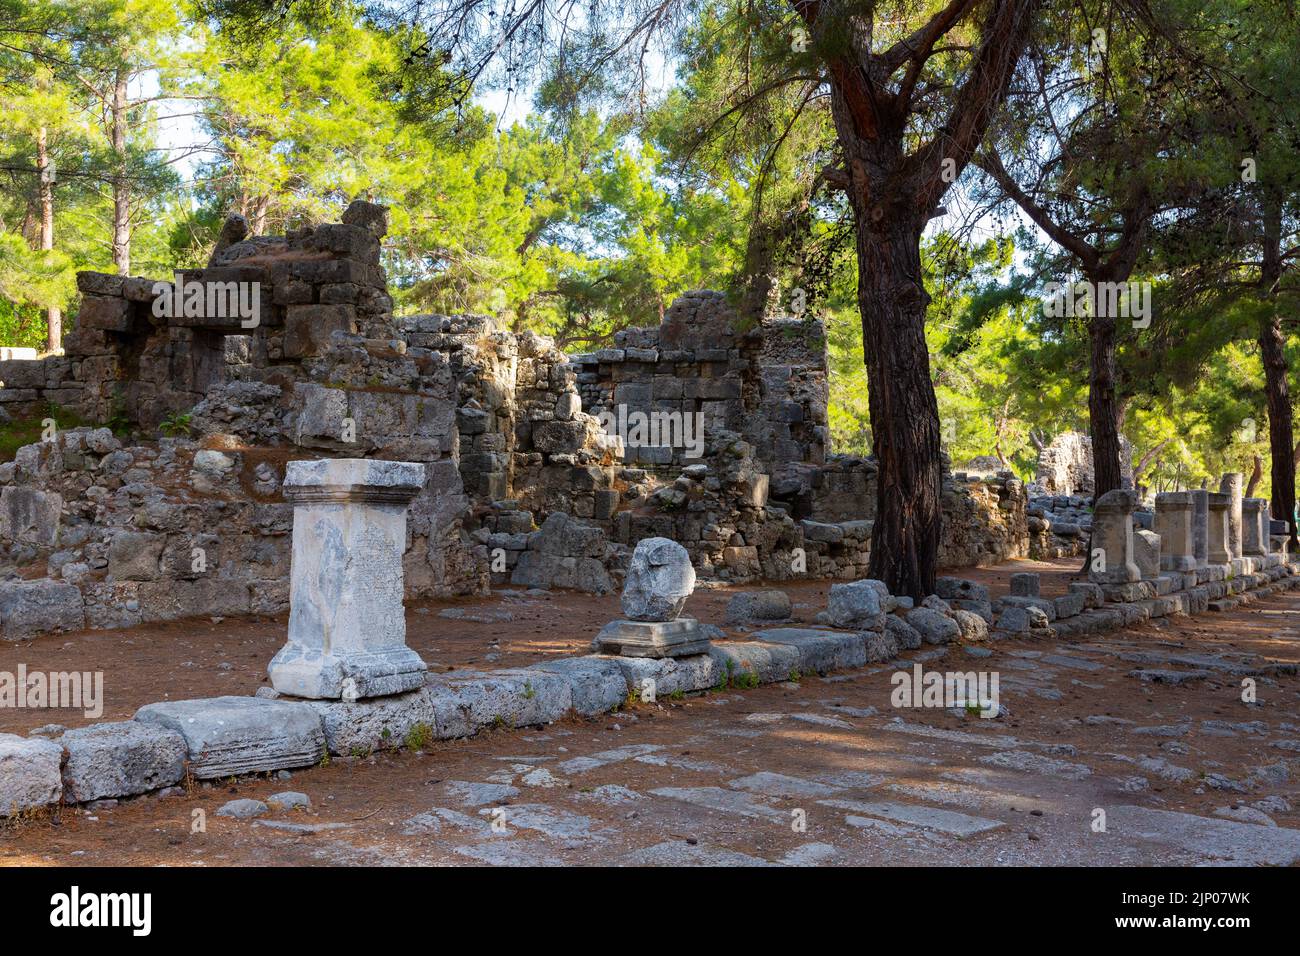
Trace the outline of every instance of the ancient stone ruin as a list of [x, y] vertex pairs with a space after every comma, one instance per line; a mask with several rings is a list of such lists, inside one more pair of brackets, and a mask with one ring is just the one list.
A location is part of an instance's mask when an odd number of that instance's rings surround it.
[[[410, 462], [423, 469], [423, 483], [409, 505], [402, 567], [406, 597], [482, 594], [495, 584], [607, 592], [619, 586], [638, 541], [665, 536], [684, 546], [701, 581], [856, 579], [866, 574], [875, 499], [875, 460], [828, 453], [826, 340], [820, 322], [779, 319], [745, 330], [723, 295], [689, 292], [672, 305], [658, 328], [624, 330], [608, 350], [568, 356], [541, 335], [509, 332], [487, 316], [394, 315], [378, 253], [387, 221], [383, 208], [358, 201], [336, 222], [275, 237], [247, 237], [236, 221], [206, 267], [161, 279], [80, 273], [82, 304], [62, 357], [0, 361], [0, 405], [12, 416], [44, 416], [53, 403], [87, 424], [51, 432], [0, 467], [0, 560], [10, 576], [0, 584], [0, 636], [10, 640], [79, 627], [112, 628], [195, 615], [274, 614], [289, 608], [293, 503], [285, 488], [286, 468], [297, 460], [368, 458]], [[942, 564], [961, 568], [1076, 547], [1032, 512], [1022, 483], [1005, 471], [993, 479], [945, 474]]]

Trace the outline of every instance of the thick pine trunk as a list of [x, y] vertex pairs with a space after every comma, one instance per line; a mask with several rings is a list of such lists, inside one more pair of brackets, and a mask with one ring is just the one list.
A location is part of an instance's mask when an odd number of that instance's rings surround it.
[[1294, 553], [1298, 547], [1295, 505], [1296, 462], [1293, 451], [1294, 439], [1293, 412], [1289, 397], [1288, 366], [1285, 354], [1285, 338], [1277, 305], [1277, 287], [1283, 271], [1282, 248], [1282, 204], [1280, 196], [1270, 195], [1264, 208], [1263, 225], [1264, 236], [1261, 284], [1266, 296], [1273, 299], [1274, 309], [1261, 322], [1259, 343], [1264, 370], [1270, 441], [1271, 513], [1273, 518], [1288, 522], [1289, 551]]
[[127, 153], [127, 130], [128, 116], [127, 75], [125, 71], [119, 71], [115, 78], [111, 111], [111, 139], [115, 162], [113, 181], [113, 224], [112, 247], [113, 260], [119, 275], [129, 275], [131, 251], [130, 210], [130, 186]]
[[918, 601], [933, 593], [941, 535], [940, 425], [924, 332], [928, 297], [922, 281], [920, 241], [924, 220], [874, 219], [868, 210], [856, 210], [859, 293], [874, 449], [878, 462], [876, 510], [868, 577], [882, 580], [893, 594], [909, 595]]
[[1270, 316], [1262, 320], [1259, 341], [1265, 376], [1265, 386], [1269, 423], [1271, 496], [1271, 513], [1273, 518], [1287, 522], [1291, 552], [1297, 549], [1297, 526], [1295, 516], [1295, 494], [1296, 468], [1292, 450], [1294, 443], [1293, 411], [1289, 397], [1288, 368], [1284, 350], [1285, 341], [1279, 315], [1275, 312]]
[[[54, 247], [54, 182], [57, 175], [49, 154], [46, 128], [41, 126], [37, 135], [37, 163], [41, 222], [40, 231], [40, 250], [46, 252], [52, 251]], [[47, 311], [47, 351], [54, 352], [61, 348], [62, 329], [61, 310], [58, 306], [48, 306]]]
[[1116, 392], [1116, 321], [1114, 316], [1093, 315], [1089, 323], [1090, 352], [1089, 415], [1094, 472], [1094, 500], [1104, 494], [1122, 486], [1120, 430], [1122, 411]]

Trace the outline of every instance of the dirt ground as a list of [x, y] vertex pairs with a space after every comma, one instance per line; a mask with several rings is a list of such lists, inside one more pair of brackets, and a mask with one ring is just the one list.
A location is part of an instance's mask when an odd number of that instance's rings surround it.
[[[344, 759], [281, 776], [199, 785], [172, 797], [148, 796], [98, 808], [65, 808], [0, 830], [0, 865], [663, 864], [1134, 865], [1209, 863], [1293, 865], [1300, 860], [1300, 677], [1300, 594], [1286, 593], [1225, 614], [1165, 619], [1083, 642], [1005, 641], [979, 648], [923, 648], [885, 666], [747, 690], [725, 690], [532, 729], [504, 730], [401, 752]], [[153, 629], [69, 638], [72, 648], [4, 648], [0, 670], [21, 659], [31, 667], [79, 666], [78, 642], [102, 643], [109, 675], [140, 665], [152, 669], [157, 686], [135, 675], [109, 695], [111, 716], [125, 716], [150, 698], [253, 691], [284, 631], [282, 622]], [[411, 643], [429, 660], [452, 666], [506, 666], [579, 650], [615, 609], [617, 598], [507, 596], [411, 610]], [[1004, 716], [989, 721], [958, 709], [894, 707], [891, 676], [917, 663], [932, 669], [999, 673]], [[226, 801], [287, 790], [305, 792], [312, 808], [237, 820], [216, 815]], [[788, 587], [804, 621], [824, 606], [827, 584]], [[720, 622], [726, 591], [698, 591], [688, 610], [707, 621]], [[452, 606], [483, 615], [508, 609], [511, 621], [446, 620], [436, 610]], [[157, 661], [164, 639], [183, 642], [191, 669]], [[1148, 682], [1133, 673], [1145, 669], [1185, 674], [1182, 683]], [[1028, 562], [972, 574], [996, 586]], [[1242, 702], [1244, 676], [1257, 681], [1258, 702]], [[1067, 560], [1052, 574], [1064, 578], [1077, 566]]]
[[[265, 666], [285, 641], [288, 614], [271, 618], [194, 619], [114, 631], [90, 630], [20, 642], [0, 642], [0, 670], [15, 674], [20, 663], [30, 672], [98, 671], [104, 674], [104, 720], [129, 719], [140, 706], [156, 701], [225, 695], [250, 695], [269, 682]], [[620, 616], [618, 594], [599, 597], [573, 592], [529, 593], [506, 587], [483, 599], [408, 603], [407, 641], [435, 671], [519, 667], [549, 659], [588, 652], [591, 639], [610, 620]], [[1005, 592], [1013, 570], [1043, 571], [1043, 594], [1063, 593], [1077, 560], [1050, 563], [1016, 562], [992, 569], [966, 569], [958, 573]], [[31, 710], [0, 708], [0, 732], [23, 733], [52, 721], [72, 728], [96, 721], [75, 710]], [[780, 584], [792, 596], [795, 622], [811, 623], [815, 614], [825, 609], [830, 581]], [[698, 589], [683, 612], [722, 627], [726, 603], [741, 588]], [[745, 629], [726, 628], [729, 638], [744, 639]]]

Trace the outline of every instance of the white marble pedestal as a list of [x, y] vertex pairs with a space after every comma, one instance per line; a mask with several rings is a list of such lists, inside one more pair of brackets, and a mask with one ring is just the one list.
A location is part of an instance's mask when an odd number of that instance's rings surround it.
[[275, 655], [268, 668], [273, 687], [282, 694], [315, 699], [355, 699], [396, 694], [423, 686], [427, 665], [405, 643], [404, 592], [402, 558], [406, 546], [406, 507], [425, 485], [425, 467], [419, 463], [355, 459], [330, 459], [289, 462], [283, 488], [285, 497], [295, 505], [293, 535], [288, 643]]

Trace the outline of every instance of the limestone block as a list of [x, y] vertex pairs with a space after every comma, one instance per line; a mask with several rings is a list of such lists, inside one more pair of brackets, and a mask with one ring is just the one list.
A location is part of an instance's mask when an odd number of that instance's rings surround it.
[[787, 644], [798, 648], [800, 655], [799, 670], [803, 673], [825, 673], [833, 670], [864, 666], [866, 662], [865, 640], [861, 634], [845, 634], [809, 628], [777, 628], [754, 632], [752, 639], [771, 644]]
[[705, 690], [717, 684], [717, 665], [714, 657], [707, 653], [673, 658], [617, 657], [608, 658], [618, 665], [630, 689], [636, 691], [643, 699], [647, 699], [647, 687], [659, 699], [679, 692], [686, 693]]
[[450, 739], [472, 735], [480, 729], [497, 726], [517, 727], [542, 725], [560, 719], [572, 708], [572, 691], [570, 683], [561, 676], [543, 671], [523, 669], [505, 669], [489, 672], [458, 672], [430, 677], [425, 691], [435, 715], [435, 734], [440, 739]]
[[757, 621], [787, 621], [791, 615], [791, 600], [786, 592], [774, 589], [738, 593], [728, 601], [724, 619], [728, 623], [747, 623]]
[[149, 704], [137, 710], [134, 720], [175, 731], [184, 737], [189, 756], [191, 773], [199, 779], [212, 779], [248, 773], [305, 766], [317, 763], [325, 753], [325, 739], [319, 714], [307, 704], [248, 697], [224, 697]]
[[884, 625], [884, 614], [893, 609], [893, 601], [884, 582], [869, 579], [833, 584], [829, 591], [827, 613], [833, 626], [866, 630], [881, 630]]
[[563, 659], [532, 665], [527, 670], [537, 670], [556, 675], [567, 681], [570, 685], [573, 710], [580, 714], [591, 715], [608, 712], [624, 702], [628, 693], [628, 686], [622, 670], [617, 663], [608, 658], [593, 656], [585, 656]]
[[788, 680], [791, 673], [801, 668], [802, 653], [796, 645], [769, 643], [750, 642], [715, 644], [709, 652], [715, 661], [715, 672], [720, 682], [728, 677], [734, 682], [751, 673], [761, 683], [767, 683]]
[[907, 623], [919, 633], [926, 644], [946, 644], [958, 639], [961, 633], [958, 623], [942, 612], [931, 608], [920, 607], [908, 611], [905, 616]]
[[63, 502], [62, 496], [52, 491], [44, 491], [25, 486], [7, 485], [0, 492], [0, 537], [6, 540], [27, 543], [42, 547], [53, 547], [57, 541]]
[[163, 549], [166, 543], [166, 535], [146, 532], [119, 530], [114, 534], [108, 550], [109, 572], [111, 581], [151, 581], [158, 578]]
[[62, 783], [60, 775], [61, 747], [54, 742], [41, 738], [24, 738], [10, 734], [0, 734], [0, 817], [11, 816], [23, 811], [59, 801], [62, 790]]
[[25, 640], [39, 634], [80, 629], [85, 625], [84, 599], [80, 590], [75, 585], [46, 579], [28, 581], [16, 580], [0, 583], [0, 639], [12, 641]]
[[58, 741], [68, 754], [62, 773], [64, 790], [69, 801], [82, 802], [140, 794], [178, 783], [183, 778], [187, 753], [186, 740], [180, 733], [162, 727], [133, 721], [96, 724], [67, 731]]
[[286, 358], [298, 359], [320, 355], [330, 343], [330, 337], [334, 331], [355, 332], [355, 307], [343, 304], [327, 304], [315, 305], [289, 305], [285, 312], [284, 353]]

